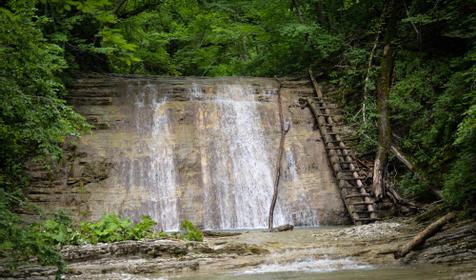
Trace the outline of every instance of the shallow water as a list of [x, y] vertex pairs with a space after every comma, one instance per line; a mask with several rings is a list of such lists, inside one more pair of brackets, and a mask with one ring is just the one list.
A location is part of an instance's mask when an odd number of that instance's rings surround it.
[[403, 280], [422, 280], [439, 279], [443, 280], [448, 279], [476, 279], [476, 274], [469, 268], [460, 267], [455, 269], [448, 266], [432, 265], [425, 266], [386, 267], [375, 268], [367, 266], [355, 267], [358, 269], [347, 269], [331, 271], [318, 271], [306, 270], [306, 268], [302, 271], [285, 271], [257, 273], [220, 273], [216, 274], [198, 273], [199, 272], [185, 275], [157, 278], [162, 280], [169, 279], [179, 279], [183, 280], [194, 279], [198, 280], [211, 279], [215, 279], [219, 280], [224, 279], [249, 280], [294, 279], [298, 280], [319, 279], [339, 280], [348, 279], [365, 279], [392, 280], [396, 279]]
[[378, 251], [393, 243], [388, 232], [388, 239], [363, 242], [358, 239], [338, 235], [342, 230], [351, 228], [343, 226], [323, 226], [318, 228], [299, 228], [293, 231], [274, 233], [259, 231], [250, 231], [238, 236], [222, 239], [231, 242], [254, 244], [269, 249], [271, 254], [263, 256], [249, 256], [252, 260], [240, 261], [240, 257], [209, 268], [201, 267], [199, 271], [186, 272], [174, 275], [160, 275], [165, 279], [179, 279], [183, 280], [194, 279], [228, 279], [247, 280], [288, 279], [328, 279], [332, 280], [347, 279], [399, 279], [403, 280], [450, 279], [476, 279], [476, 271], [472, 264], [460, 264], [452, 266], [434, 264], [420, 265], [403, 265], [388, 255], [362, 254], [356, 252]]

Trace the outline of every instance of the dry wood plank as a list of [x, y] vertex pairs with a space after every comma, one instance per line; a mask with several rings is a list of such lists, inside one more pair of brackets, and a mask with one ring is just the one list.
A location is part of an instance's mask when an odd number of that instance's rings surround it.
[[358, 206], [359, 205], [363, 205], [374, 204], [371, 202], [353, 202], [355, 203], [350, 203], [350, 205]]
[[338, 177], [339, 180], [344, 180], [348, 181], [361, 180], [367, 179], [367, 177]]
[[369, 194], [353, 194], [355, 195], [350, 195], [344, 196], [347, 198], [356, 198], [365, 197], [369, 197]]
[[372, 222], [377, 220], [379, 219], [373, 218], [356, 218], [355, 220], [359, 222], [365, 221], [370, 222]]

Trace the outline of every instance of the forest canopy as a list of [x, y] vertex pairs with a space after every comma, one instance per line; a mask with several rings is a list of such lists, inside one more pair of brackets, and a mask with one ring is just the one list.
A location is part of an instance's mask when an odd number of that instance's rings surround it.
[[[334, 96], [345, 111], [347, 123], [355, 128], [359, 140], [356, 147], [361, 156], [373, 156], [377, 148], [377, 83], [386, 40], [392, 45], [394, 59], [388, 103], [393, 142], [414, 162], [416, 170], [410, 171], [396, 159], [391, 157], [386, 168], [394, 175], [396, 186], [406, 197], [423, 201], [437, 200], [432, 190], [442, 191], [444, 199], [450, 207], [474, 212], [476, 200], [476, 69], [475, 64], [476, 0], [406, 0], [393, 6], [394, 32], [387, 37], [385, 11], [395, 1], [321, 0], [258, 0], [252, 1], [194, 0], [7, 0], [0, 3], [0, 153], [0, 246], [3, 252], [20, 252], [18, 258], [30, 255], [49, 256], [49, 244], [42, 244], [33, 231], [26, 231], [17, 213], [30, 204], [21, 197], [29, 181], [23, 172], [25, 163], [32, 160], [40, 160], [46, 163], [60, 159], [65, 138], [77, 136], [88, 128], [86, 122], [65, 101], [68, 84], [77, 72], [101, 72], [185, 76], [219, 76], [230, 75], [303, 77], [311, 67], [321, 80], [335, 89]], [[44, 257], [45, 263], [58, 262], [55, 258]]]

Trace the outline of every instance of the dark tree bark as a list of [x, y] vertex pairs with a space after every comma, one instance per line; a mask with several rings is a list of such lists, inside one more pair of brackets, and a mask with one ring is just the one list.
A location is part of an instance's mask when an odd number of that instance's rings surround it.
[[385, 169], [392, 140], [391, 128], [389, 120], [389, 114], [388, 101], [392, 80], [394, 64], [392, 40], [395, 36], [397, 29], [397, 23], [399, 11], [400, 1], [394, 0], [389, 0], [386, 5], [384, 13], [385, 13], [385, 24], [384, 47], [380, 68], [380, 76], [377, 83], [377, 109], [379, 114], [378, 129], [379, 133], [378, 138], [378, 148], [374, 164], [373, 179], [373, 183], [372, 187], [374, 195], [377, 200], [381, 199], [385, 194], [384, 178], [385, 174]]
[[292, 0], [293, 6], [299, 19], [302, 24], [304, 21], [302, 13], [300, 6], [299, 0]]
[[136, 6], [129, 10], [123, 10], [122, 8], [126, 7], [128, 1], [126, 0], [120, 0], [117, 4], [114, 9], [114, 12], [119, 19], [126, 19], [137, 15], [150, 9], [153, 9], [162, 4], [162, 0], [153, 0], [145, 1]]
[[274, 215], [274, 211], [277, 200], [278, 194], [278, 189], [280, 180], [282, 164], [282, 160], [284, 151], [285, 136], [290, 127], [285, 127], [284, 119], [283, 115], [281, 97], [281, 83], [278, 92], [278, 110], [279, 114], [280, 132], [280, 141], [278, 149], [278, 154], [276, 166], [276, 171], [273, 190], [273, 195], [270, 207], [269, 213], [268, 226], [269, 230], [273, 230]]
[[317, 15], [317, 19], [319, 23], [322, 27], [327, 27], [328, 25], [327, 19], [325, 13], [324, 7], [323, 0], [319, 0], [315, 5], [315, 10]]

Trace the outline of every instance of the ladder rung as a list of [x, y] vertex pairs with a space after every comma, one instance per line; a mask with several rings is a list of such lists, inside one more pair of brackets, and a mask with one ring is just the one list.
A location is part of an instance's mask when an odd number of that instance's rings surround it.
[[350, 203], [350, 205], [371, 205], [374, 203], [372, 202], [357, 202], [353, 203]]
[[348, 148], [336, 147], [329, 148], [331, 147], [329, 147], [324, 148], [327, 150], [348, 150]]
[[351, 210], [352, 213], [363, 214], [373, 213], [376, 211], [372, 210], [364, 210], [366, 211], [360, 210]]
[[350, 181], [355, 180], [363, 180], [367, 178], [368, 177], [356, 177], [358, 178], [352, 177], [339, 177], [336, 179], [342, 180], [346, 180]]
[[354, 219], [354, 221], [375, 221], [379, 219], [376, 218], [358, 218]]
[[338, 173], [342, 172], [343, 173], [351, 173], [353, 177], [353, 172], [359, 172], [356, 170], [339, 170]]
[[359, 188], [356, 186], [349, 185], [347, 186], [343, 186], [340, 188], [345, 189], [350, 189], [357, 190], [357, 192]]
[[327, 143], [325, 144], [330, 143], [340, 143], [343, 141], [337, 140], [327, 141], [323, 140]]
[[353, 195], [348, 195], [344, 197], [347, 198], [353, 198], [362, 197], [362, 198], [366, 197], [370, 197], [370, 195], [368, 194], [355, 194]]

